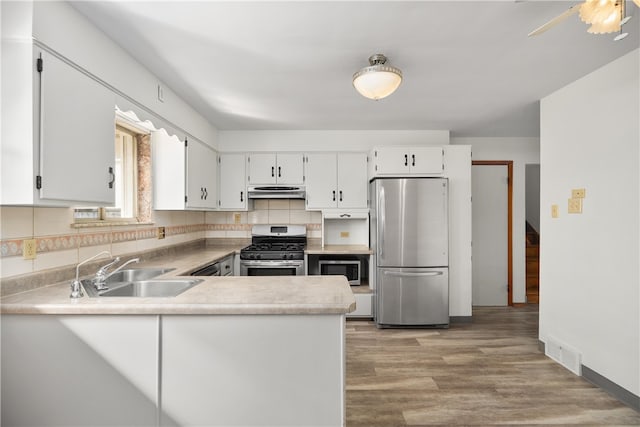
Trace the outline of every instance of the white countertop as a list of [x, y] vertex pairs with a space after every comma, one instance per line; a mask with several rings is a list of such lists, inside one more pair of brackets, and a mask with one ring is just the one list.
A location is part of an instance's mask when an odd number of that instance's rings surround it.
[[[283, 276], [259, 277], [228, 276], [224, 277], [198, 277], [205, 280], [175, 297], [164, 298], [120, 297], [105, 297], [93, 298], [86, 296], [73, 300], [69, 298], [70, 288], [68, 281], [5, 297], [0, 300], [0, 309], [3, 314], [154, 314], [177, 315], [237, 314], [241, 315], [264, 314], [345, 314], [355, 310], [355, 298], [346, 279], [342, 276]], [[136, 268], [158, 266], [176, 268], [170, 272], [155, 278], [160, 279], [174, 278], [235, 252], [238, 248], [209, 247], [181, 255], [155, 259], [135, 265]]]

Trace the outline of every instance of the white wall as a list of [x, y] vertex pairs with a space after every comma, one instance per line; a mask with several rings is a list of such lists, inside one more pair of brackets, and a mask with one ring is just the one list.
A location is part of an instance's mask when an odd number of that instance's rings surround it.
[[220, 151], [294, 151], [368, 151], [375, 146], [386, 145], [449, 145], [449, 130], [304, 130], [286, 130], [284, 131], [219, 131], [218, 146]]
[[[640, 395], [640, 363], [639, 220], [640, 180], [639, 176], [640, 110], [640, 50], [636, 50], [543, 99], [541, 103], [541, 212], [540, 339], [545, 342], [549, 337], [573, 347], [582, 354], [582, 364], [635, 394]], [[567, 214], [567, 201], [573, 188], [586, 188], [582, 215]], [[555, 219], [550, 217], [551, 204], [559, 205], [561, 215]]]
[[513, 275], [513, 302], [517, 303], [526, 302], [526, 268], [525, 255], [526, 249], [525, 232], [525, 219], [526, 215], [525, 204], [525, 164], [539, 163], [539, 138], [532, 138], [505, 137], [501, 138], [451, 138], [451, 145], [463, 144], [472, 146], [472, 160], [513, 160], [513, 218], [512, 241]]

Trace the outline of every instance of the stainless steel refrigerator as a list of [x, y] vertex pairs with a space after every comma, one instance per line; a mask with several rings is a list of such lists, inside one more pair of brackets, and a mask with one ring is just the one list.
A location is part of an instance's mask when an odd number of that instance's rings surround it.
[[370, 239], [375, 255], [375, 269], [374, 317], [378, 327], [447, 327], [449, 323], [448, 237], [448, 180], [444, 178], [376, 178], [371, 183], [371, 226]]

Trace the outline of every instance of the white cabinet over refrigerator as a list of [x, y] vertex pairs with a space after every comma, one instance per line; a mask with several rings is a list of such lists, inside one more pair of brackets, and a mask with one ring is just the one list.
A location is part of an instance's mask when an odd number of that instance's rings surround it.
[[388, 146], [384, 147], [377, 147], [372, 150], [372, 161], [370, 177], [377, 176], [404, 175], [404, 174], [417, 175], [442, 175], [444, 171], [443, 154], [443, 147], [439, 146], [423, 146], [407, 147]]

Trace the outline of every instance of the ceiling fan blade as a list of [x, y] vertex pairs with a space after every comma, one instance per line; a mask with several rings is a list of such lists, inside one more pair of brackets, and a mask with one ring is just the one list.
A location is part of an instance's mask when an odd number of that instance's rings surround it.
[[[541, 34], [556, 25], [563, 21], [570, 16], [578, 12], [583, 3], [575, 5], [570, 8], [566, 11], [534, 30], [528, 34], [529, 37]], [[634, 0], [634, 2], [640, 2], [640, 0]]]

